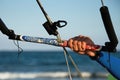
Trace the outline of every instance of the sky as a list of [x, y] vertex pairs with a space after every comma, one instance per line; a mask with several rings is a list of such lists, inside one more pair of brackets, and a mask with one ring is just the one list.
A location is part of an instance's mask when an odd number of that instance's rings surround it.
[[[62, 38], [62, 39], [67, 40], [72, 37], [80, 35], [84, 35], [89, 37], [96, 43], [94, 44], [104, 45], [105, 42], [109, 41], [102, 21], [100, 12], [99, 10], [102, 5], [101, 4], [101, 0], [40, 0], [44, 8], [50, 17], [53, 22], [59, 20], [63, 20], [67, 21], [68, 25], [62, 28], [58, 28], [58, 30]], [[32, 36], [38, 37], [51, 38], [57, 38], [54, 36], [48, 35], [48, 34], [42, 25], [46, 20], [37, 3], [36, 0], [0, 0], [0, 17], [4, 22], [9, 29], [13, 29], [16, 34]], [[120, 0], [103, 0], [105, 5], [109, 8], [109, 10], [114, 27], [115, 30], [118, 38], [120, 41]], [[62, 48], [48, 45], [40, 44], [25, 42], [19, 42], [20, 47], [24, 50], [62, 50]], [[14, 44], [12, 40], [9, 40], [7, 36], [3, 35], [0, 31], [0, 51], [5, 50], [17, 50], [17, 48]], [[116, 48], [120, 50], [120, 42]]]

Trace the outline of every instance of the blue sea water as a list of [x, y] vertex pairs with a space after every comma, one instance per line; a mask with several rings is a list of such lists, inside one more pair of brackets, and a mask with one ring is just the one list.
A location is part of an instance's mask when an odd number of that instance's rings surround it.
[[[63, 51], [25, 51], [20, 54], [18, 58], [18, 52], [16, 51], [0, 51], [0, 80], [35, 80], [69, 80], [68, 76], [68, 72], [67, 67], [66, 65], [64, 56]], [[91, 60], [89, 57], [81, 55], [79, 55], [73, 52], [69, 52], [70, 54], [73, 58], [75, 62], [78, 66], [82, 75], [83, 75], [84, 79], [85, 80], [106, 80], [107, 78], [108, 72], [96, 62]], [[80, 77], [79, 77], [75, 69], [71, 63], [69, 60], [69, 62], [72, 74], [73, 80], [84, 80]]]

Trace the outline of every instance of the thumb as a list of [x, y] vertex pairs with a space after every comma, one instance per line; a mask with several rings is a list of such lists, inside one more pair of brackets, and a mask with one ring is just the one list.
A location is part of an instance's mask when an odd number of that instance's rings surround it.
[[95, 56], [95, 52], [93, 51], [86, 51], [86, 54], [91, 57], [94, 57]]

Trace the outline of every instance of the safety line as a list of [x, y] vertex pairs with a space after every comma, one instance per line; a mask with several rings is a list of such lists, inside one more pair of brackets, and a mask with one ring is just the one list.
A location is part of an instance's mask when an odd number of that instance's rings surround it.
[[77, 72], [80, 78], [81, 76], [82, 80], [84, 80], [84, 79], [80, 71], [80, 70], [74, 61], [71, 55], [67, 52], [67, 54], [70, 60]]
[[67, 51], [65, 47], [63, 47], [64, 54], [66, 62], [67, 67], [68, 69], [69, 79], [72, 80], [72, 77], [70, 67], [67, 56]]
[[[67, 66], [68, 68], [69, 76], [70, 80], [72, 80], [71, 72], [70, 67], [68, 62], [68, 58], [70, 59], [70, 60], [77, 72], [80, 78], [81, 76], [82, 80], [84, 80], [84, 79], [78, 67], [74, 61], [72, 57], [68, 52], [64, 46], [63, 48], [64, 54], [66, 61]], [[62, 42], [60, 35], [59, 33], [57, 36], [57, 40], [58, 42]], [[67, 55], [68, 57], [67, 59]]]
[[[72, 80], [71, 72], [68, 60], [67, 55], [68, 54], [66, 49], [67, 48], [63, 47], [64, 54], [66, 62], [67, 67], [68, 69], [69, 79]], [[61, 43], [62, 42], [59, 32], [56, 37], [57, 37], [58, 44], [59, 43]]]

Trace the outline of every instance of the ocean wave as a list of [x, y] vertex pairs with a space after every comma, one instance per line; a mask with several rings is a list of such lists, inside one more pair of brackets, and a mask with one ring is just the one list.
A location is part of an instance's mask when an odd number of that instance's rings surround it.
[[[13, 72], [1, 72], [0, 75], [0, 79], [3, 79], [1, 80], [6, 79], [28, 79], [43, 78], [64, 78], [68, 76], [68, 72], [44, 72], [34, 73], [30, 72], [32, 73], [28, 72], [27, 73], [21, 72], [22, 73]], [[93, 77], [98, 78], [106, 78], [108, 74], [108, 73], [99, 72], [97, 73], [83, 72], [81, 74], [83, 78], [89, 78]], [[76, 73], [72, 73], [72, 77], [79, 77], [79, 75], [75, 72]]]

